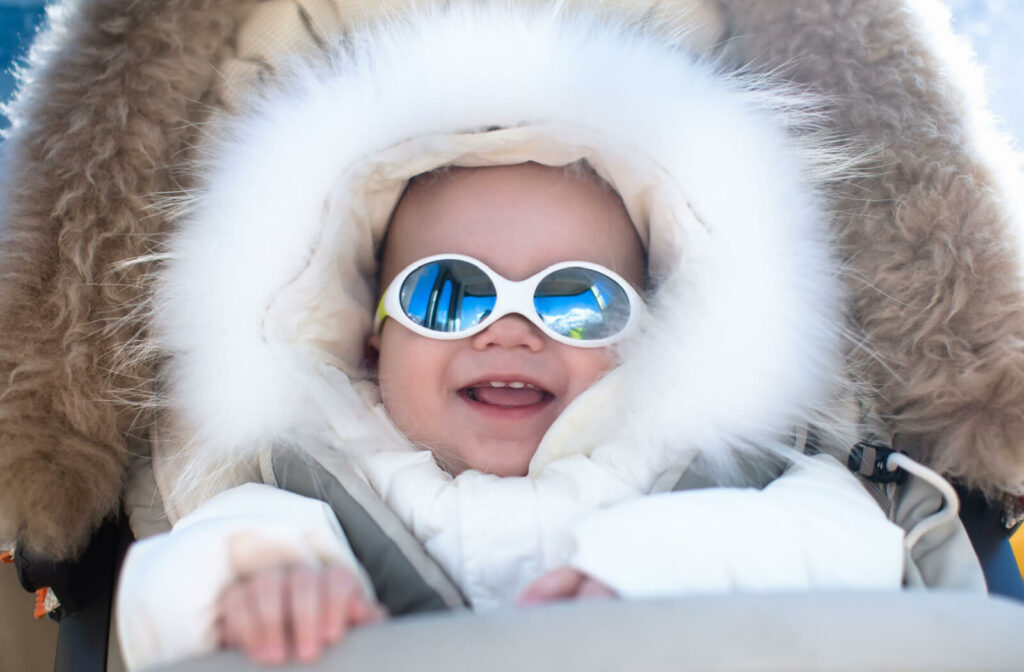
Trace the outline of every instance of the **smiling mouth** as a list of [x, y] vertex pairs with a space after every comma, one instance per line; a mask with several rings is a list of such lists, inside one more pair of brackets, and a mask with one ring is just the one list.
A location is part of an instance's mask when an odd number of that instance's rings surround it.
[[459, 393], [471, 401], [488, 406], [504, 409], [517, 409], [537, 406], [545, 403], [553, 399], [554, 395], [543, 389], [522, 381], [488, 381], [463, 388]]

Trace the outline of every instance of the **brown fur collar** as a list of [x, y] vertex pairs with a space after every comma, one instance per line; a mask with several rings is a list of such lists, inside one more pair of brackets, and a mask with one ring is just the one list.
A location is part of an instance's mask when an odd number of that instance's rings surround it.
[[[13, 114], [19, 123], [7, 144], [0, 323], [0, 541], [15, 539], [36, 551], [60, 557], [76, 554], [93, 528], [118, 505], [130, 442], [145, 435], [150, 419], [137, 403], [153, 395], [151, 369], [139, 358], [121, 356], [136, 340], [138, 325], [134, 318], [145, 302], [142, 265], [118, 266], [155, 248], [167, 219], [152, 207], [157, 195], [189, 186], [170, 166], [181, 165], [215, 75], [213, 66], [230, 46], [240, 0], [88, 0], [62, 8], [68, 13], [41, 39]], [[814, 86], [838, 102], [831, 117], [837, 130], [877, 149], [873, 169], [842, 188], [838, 232], [847, 260], [856, 316], [868, 353], [850, 364], [855, 374], [882, 391], [875, 403], [888, 431], [910, 437], [920, 457], [951, 475], [991, 493], [1024, 490], [1024, 312], [1009, 213], [986, 161], [966, 134], [962, 97], [941, 71], [941, 58], [903, 3], [890, 0], [760, 2], [756, 0], [720, 0], [731, 35], [727, 55]]]
[[876, 407], [891, 434], [899, 434], [918, 457], [944, 473], [993, 495], [1002, 490], [1019, 494], [1024, 487], [1024, 296], [1021, 291], [1018, 252], [1010, 228], [1023, 214], [1010, 211], [989, 157], [979, 151], [979, 139], [969, 127], [979, 101], [969, 100], [952, 79], [946, 60], [957, 56], [937, 50], [943, 35], [933, 33], [901, 2], [870, 0], [838, 3], [813, 0], [767, 3], [750, 0], [726, 0], [736, 49], [744, 60], [758, 59], [767, 68], [780, 67], [795, 81], [811, 84], [838, 102], [832, 116], [837, 129], [878, 149], [868, 176], [843, 186], [838, 231], [847, 259], [855, 318], [865, 337], [865, 350], [853, 369], [880, 391]]
[[131, 318], [144, 299], [138, 288], [144, 267], [116, 268], [116, 263], [139, 256], [154, 246], [165, 220], [151, 209], [155, 194], [179, 188], [168, 167], [179, 162], [193, 123], [201, 118], [200, 100], [213, 75], [210, 65], [232, 30], [228, 3], [205, 0], [166, 0], [125, 3], [119, 0], [97, 0], [63, 7], [65, 14], [35, 48], [32, 67], [13, 110], [16, 127], [7, 144], [0, 305], [0, 537], [59, 558], [75, 554], [102, 519], [116, 510], [124, 478], [128, 441], [145, 432], [146, 413], [118, 398], [118, 391], [132, 390], [140, 398], [151, 393], [150, 371], [127, 360], [114, 364], [116, 354], [132, 341], [138, 326]]

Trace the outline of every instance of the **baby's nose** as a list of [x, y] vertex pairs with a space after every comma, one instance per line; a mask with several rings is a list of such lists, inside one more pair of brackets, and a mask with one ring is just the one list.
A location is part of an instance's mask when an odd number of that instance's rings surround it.
[[510, 314], [498, 320], [482, 331], [472, 337], [472, 344], [474, 348], [481, 350], [491, 346], [495, 346], [509, 349], [523, 347], [535, 353], [544, 347], [545, 336], [538, 327], [522, 316], [517, 314]]

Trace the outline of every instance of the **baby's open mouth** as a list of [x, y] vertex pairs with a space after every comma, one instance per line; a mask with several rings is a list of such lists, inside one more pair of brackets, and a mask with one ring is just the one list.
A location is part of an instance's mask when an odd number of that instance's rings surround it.
[[550, 392], [524, 381], [488, 381], [474, 384], [461, 389], [459, 393], [471, 400], [480, 403], [503, 408], [519, 408], [543, 403], [554, 397]]

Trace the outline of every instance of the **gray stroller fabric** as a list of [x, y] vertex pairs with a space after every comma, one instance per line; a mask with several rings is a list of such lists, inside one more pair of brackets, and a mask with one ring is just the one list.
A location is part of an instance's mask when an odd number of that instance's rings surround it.
[[457, 588], [438, 565], [364, 481], [354, 474], [337, 468], [333, 474], [311, 458], [286, 450], [277, 450], [273, 457], [274, 478], [279, 487], [304, 496], [320, 499], [330, 504], [339, 520], [354, 554], [370, 577], [378, 599], [391, 614], [398, 615], [465, 607], [465, 602]]
[[[1018, 672], [1024, 659], [1024, 605], [1015, 601], [947, 591], [909, 594], [833, 594], [713, 596], [649, 602], [590, 601], [480, 615], [409, 617], [353, 631], [343, 646], [330, 650], [318, 665], [287, 668], [298, 670], [371, 670], [381, 672], [420, 670], [511, 672], [521, 670], [534, 672], [597, 671], [663, 672], [743, 670], [747, 671], [914, 672], [972, 671], [979, 672]], [[164, 672], [227, 672], [261, 669], [237, 654], [224, 653], [197, 661], [160, 668]]]

